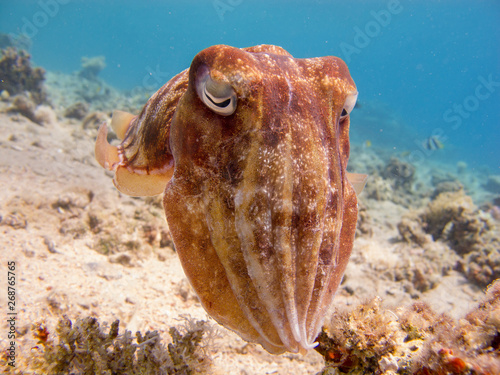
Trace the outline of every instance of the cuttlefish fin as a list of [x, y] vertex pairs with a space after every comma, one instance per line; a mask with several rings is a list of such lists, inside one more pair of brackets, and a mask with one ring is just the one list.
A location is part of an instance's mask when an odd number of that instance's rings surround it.
[[95, 157], [98, 163], [104, 168], [109, 170], [113, 170], [115, 166], [120, 163], [120, 160], [118, 152], [118, 148], [109, 144], [107, 140], [107, 135], [108, 131], [106, 123], [103, 123], [99, 128], [95, 146]]
[[353, 187], [357, 195], [359, 195], [365, 187], [368, 176], [369, 175], [363, 174], [351, 173], [347, 172], [347, 178]]
[[137, 116], [124, 111], [116, 110], [112, 114], [111, 126], [114, 131], [119, 139], [122, 140], [124, 139], [126, 132], [129, 127], [132, 120], [137, 117]]
[[116, 170], [115, 177], [113, 181], [117, 189], [124, 194], [131, 196], [154, 196], [163, 193], [167, 184], [172, 177], [174, 168], [173, 165], [166, 172], [159, 174], [144, 174], [129, 171], [126, 167], [120, 167]]

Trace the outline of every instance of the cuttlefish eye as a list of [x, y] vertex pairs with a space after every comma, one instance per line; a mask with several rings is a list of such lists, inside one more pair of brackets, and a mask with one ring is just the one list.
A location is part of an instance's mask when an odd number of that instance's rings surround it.
[[346, 118], [351, 112], [355, 106], [357, 99], [358, 93], [356, 92], [347, 96], [345, 102], [340, 116], [340, 120], [342, 120]]
[[229, 83], [213, 80], [208, 73], [205, 78], [201, 80], [200, 85], [197, 91], [204, 104], [214, 112], [223, 116], [228, 116], [234, 113], [236, 109], [237, 99], [236, 93], [232, 86]]

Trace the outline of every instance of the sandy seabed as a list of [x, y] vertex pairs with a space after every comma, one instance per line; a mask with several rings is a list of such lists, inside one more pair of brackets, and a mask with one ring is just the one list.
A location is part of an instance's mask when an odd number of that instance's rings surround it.
[[[82, 128], [81, 121], [59, 117], [57, 121], [41, 126], [18, 114], [0, 113], [0, 302], [2, 317], [1, 331], [7, 333], [7, 262], [15, 262], [17, 370], [28, 368], [29, 357], [37, 343], [32, 334], [33, 325], [45, 324], [50, 336], [55, 330], [58, 320], [65, 315], [72, 320], [94, 315], [103, 323], [120, 319], [120, 330], [140, 331], [157, 330], [166, 343], [170, 340], [169, 327], [183, 327], [189, 319], [208, 320], [218, 333], [204, 349], [211, 362], [209, 374], [315, 374], [324, 367], [323, 358], [313, 350], [306, 355], [285, 354], [278, 356], [270, 355], [257, 345], [246, 343], [235, 334], [221, 327], [207, 316], [188, 283], [169, 237], [160, 198], [141, 199], [124, 196], [114, 188], [111, 175], [103, 170], [94, 160], [93, 151], [96, 127]], [[388, 310], [420, 300], [426, 301], [435, 310], [459, 318], [475, 306], [483, 295], [484, 288], [471, 283], [463, 274], [451, 268], [446, 274], [438, 273], [427, 288], [413, 280], [394, 278], [394, 270], [418, 267], [425, 255], [419, 246], [401, 241], [397, 226], [409, 208], [391, 201], [365, 198], [363, 192], [360, 197], [368, 221], [363, 224], [369, 228], [357, 238], [343, 284], [337, 294], [332, 309], [346, 309], [377, 296], [383, 299], [383, 306]], [[426, 249], [444, 259], [452, 253], [445, 243], [436, 242]], [[2, 333], [2, 351], [9, 344]]]

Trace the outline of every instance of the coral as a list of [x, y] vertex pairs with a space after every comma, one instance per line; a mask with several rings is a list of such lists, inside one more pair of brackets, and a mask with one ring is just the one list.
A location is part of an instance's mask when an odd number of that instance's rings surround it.
[[106, 66], [105, 60], [105, 56], [97, 56], [93, 57], [82, 57], [81, 62], [82, 68], [79, 72], [78, 75], [89, 80], [96, 80], [98, 75]]
[[457, 173], [460, 174], [464, 174], [466, 172], [467, 168], [467, 163], [466, 163], [462, 161], [458, 161], [456, 165], [457, 169]]
[[36, 108], [34, 115], [35, 118], [35, 122], [41, 125], [48, 125], [55, 124], [57, 121], [57, 116], [53, 109], [49, 106], [43, 105], [41, 105]]
[[0, 34], [0, 49], [4, 49], [8, 47], [12, 47], [14, 46], [14, 42], [9, 34], [1, 33]]
[[366, 205], [361, 201], [359, 201], [358, 206], [358, 218], [356, 232], [356, 236], [366, 235], [371, 237], [373, 234], [372, 224]]
[[335, 313], [331, 321], [327, 323], [318, 338], [319, 344], [316, 349], [325, 359], [325, 369], [319, 374], [378, 374], [389, 373], [396, 374], [484, 374], [500, 373], [500, 280], [490, 287], [484, 300], [463, 319], [455, 321], [444, 314], [437, 314], [427, 305], [419, 302], [409, 307], [398, 309], [394, 312], [382, 309], [379, 297], [359, 306], [347, 313]]
[[431, 183], [433, 186], [437, 186], [441, 183], [446, 182], [459, 182], [456, 177], [452, 174], [447, 172], [443, 172], [442, 170], [433, 170], [431, 174]]
[[385, 179], [376, 174], [370, 176], [370, 180], [364, 190], [365, 197], [371, 198], [377, 200], [390, 200], [394, 194], [392, 186], [389, 180]]
[[402, 217], [401, 221], [397, 225], [399, 233], [403, 240], [409, 243], [415, 243], [422, 247], [428, 243], [432, 242], [432, 236], [425, 231], [421, 218], [417, 215], [410, 214]]
[[[324, 356], [326, 363], [326, 368], [335, 367], [339, 373], [355, 373], [355, 369], [362, 369], [368, 373], [375, 373], [378, 368], [378, 361], [384, 354], [394, 352], [396, 348], [397, 327], [390, 322], [394, 319], [389, 313], [381, 312], [381, 298], [376, 298], [366, 304], [362, 304], [349, 313], [335, 313], [330, 321], [324, 327], [317, 340], [319, 344], [315, 349]], [[328, 374], [324, 370], [322, 374]]]
[[34, 122], [36, 122], [35, 112], [36, 108], [36, 104], [25, 95], [17, 95], [12, 99], [12, 103], [8, 110], [10, 112], [14, 112], [19, 113]]
[[493, 218], [498, 221], [500, 221], [500, 206], [496, 205], [494, 205], [488, 209], [488, 211]]
[[90, 317], [79, 319], [74, 323], [65, 316], [59, 322], [53, 339], [44, 325], [37, 324], [32, 327], [33, 336], [38, 340], [39, 345], [32, 349], [29, 364], [30, 370], [34, 370], [52, 374], [67, 373], [90, 374], [177, 374], [181, 375], [190, 374], [208, 366], [210, 361], [205, 357], [200, 349], [201, 340], [208, 326], [205, 321], [192, 322], [180, 332], [177, 328], [173, 327], [169, 330], [173, 341], [165, 348], [158, 333], [149, 331], [143, 335], [139, 332], [133, 337], [129, 330], [119, 335], [119, 320], [114, 321], [106, 332], [100, 326], [96, 318]]
[[17, 95], [12, 99], [12, 103], [7, 109], [8, 112], [18, 113], [29, 119], [34, 122], [40, 125], [48, 125], [56, 123], [57, 119], [57, 115], [51, 107], [45, 105], [41, 105], [37, 106], [30, 97], [23, 94], [21, 95]]
[[496, 194], [500, 194], [500, 175], [491, 175], [493, 176], [489, 176], [487, 182], [484, 186], [485, 189], [491, 192]]
[[416, 180], [415, 175], [415, 167], [392, 156], [385, 166], [380, 166], [379, 169], [370, 174], [370, 180], [365, 189], [365, 196], [377, 200], [390, 200], [397, 204], [407, 207], [414, 204], [416, 199], [425, 195], [426, 192], [414, 191], [414, 185]]
[[74, 118], [80, 120], [84, 118], [87, 114], [89, 108], [88, 104], [80, 101], [74, 103], [65, 109], [64, 113], [64, 116], [68, 118]]
[[0, 76], [3, 78], [0, 81], [0, 92], [6, 90], [10, 95], [14, 95], [28, 92], [34, 102], [38, 104], [46, 101], [46, 94], [43, 86], [43, 82], [45, 78], [45, 71], [41, 68], [31, 68], [30, 55], [24, 51], [19, 51], [10, 47], [1, 51], [2, 58], [0, 60]]
[[13, 47], [22, 50], [29, 50], [32, 43], [30, 38], [23, 34], [13, 35], [15, 34], [6, 34], [0, 32], [0, 49], [5, 49], [9, 47]]
[[453, 223], [459, 221], [464, 214], [468, 214], [474, 212], [475, 207], [470, 197], [461, 192], [446, 192], [441, 194], [431, 201], [420, 216], [426, 232], [431, 234], [434, 240], [443, 239], [447, 239], [446, 236], [445, 229], [450, 230]]
[[82, 125], [83, 129], [92, 129], [97, 130], [102, 123], [109, 120], [109, 116], [102, 112], [92, 112], [84, 117], [82, 121]]
[[410, 212], [408, 215], [404, 216], [398, 225], [398, 229], [402, 239], [410, 243], [415, 243], [424, 248], [433, 241], [443, 241], [461, 257], [458, 263], [458, 269], [466, 274], [468, 278], [482, 286], [486, 286], [500, 276], [500, 242], [497, 228], [491, 216], [476, 208], [470, 197], [466, 196], [462, 189], [457, 192], [445, 192], [440, 194], [427, 205], [423, 210]]
[[78, 73], [66, 74], [60, 72], [48, 71], [44, 85], [47, 89], [50, 100], [54, 108], [60, 109], [62, 113], [67, 108], [78, 102], [81, 102], [88, 106], [86, 113], [90, 113], [98, 111], [110, 114], [110, 109], [118, 108], [131, 113], [139, 113], [146, 102], [153, 93], [141, 87], [134, 89], [133, 92], [124, 92], [113, 87], [98, 77], [94, 80], [82, 78]]
[[393, 184], [396, 189], [401, 187], [409, 191], [411, 190], [411, 186], [415, 179], [415, 167], [409, 163], [403, 162], [396, 158], [392, 157], [389, 162], [386, 166], [383, 172], [382, 176], [388, 179], [393, 180]]
[[463, 185], [460, 182], [456, 181], [444, 181], [438, 183], [434, 191], [431, 196], [432, 200], [433, 199], [443, 192], [457, 192], [463, 189]]

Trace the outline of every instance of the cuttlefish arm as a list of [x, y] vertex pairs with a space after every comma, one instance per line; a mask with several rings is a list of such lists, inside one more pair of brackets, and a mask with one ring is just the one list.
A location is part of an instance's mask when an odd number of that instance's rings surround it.
[[171, 80], [149, 99], [146, 105], [138, 116], [121, 111], [114, 111], [111, 126], [118, 137], [122, 142], [117, 146], [111, 145], [107, 140], [108, 129], [105, 123], [100, 126], [96, 140], [95, 151], [96, 160], [102, 167], [115, 172], [114, 183], [119, 191], [130, 196], [149, 196], [162, 194], [174, 171], [174, 160], [169, 148], [170, 126], [178, 101], [187, 88], [188, 73], [186, 69]]

